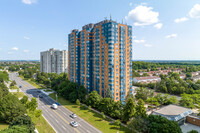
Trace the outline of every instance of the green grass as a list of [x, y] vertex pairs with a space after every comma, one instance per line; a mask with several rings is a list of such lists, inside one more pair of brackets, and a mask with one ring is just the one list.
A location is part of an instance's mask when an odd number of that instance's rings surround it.
[[[87, 110], [89, 109], [84, 109], [77, 106], [77, 105], [70, 102], [59, 96], [58, 97], [58, 102], [79, 116], [92, 125], [104, 133], [117, 133], [118, 130], [119, 132], [120, 133], [129, 133], [130, 131], [125, 127], [121, 126], [119, 130], [115, 125], [111, 124], [109, 119], [103, 120], [101, 119], [101, 115], [93, 111]], [[51, 98], [56, 99], [55, 94], [53, 93], [48, 96], [53, 97]]]
[[0, 121], [0, 130], [2, 130], [8, 128], [9, 125], [5, 123]]
[[20, 78], [25, 81], [29, 83], [36, 88], [40, 89], [45, 88], [37, 84], [29, 79], [24, 78], [23, 76], [19, 75]]
[[24, 95], [24, 93], [22, 92], [14, 92], [12, 93], [18, 97], [18, 98], [22, 98]]
[[41, 116], [38, 118], [34, 117], [34, 115], [33, 114], [29, 112], [28, 114], [31, 118], [33, 122], [35, 125], [35, 126], [37, 129], [39, 133], [55, 133], [55, 131], [53, 129], [44, 118], [45, 117]]

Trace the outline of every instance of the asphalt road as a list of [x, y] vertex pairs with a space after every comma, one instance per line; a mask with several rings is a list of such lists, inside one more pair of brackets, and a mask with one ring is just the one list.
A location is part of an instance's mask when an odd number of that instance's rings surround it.
[[[35, 87], [28, 83], [22, 80], [22, 79], [16, 76], [18, 75], [14, 73], [10, 73], [12, 74], [9, 74], [10, 80], [15, 80], [17, 84], [17, 86], [22, 86], [21, 91], [22, 91], [31, 99], [32, 97], [36, 97], [38, 102], [38, 109], [41, 109], [43, 112], [43, 116], [54, 129], [57, 133], [101, 133], [101, 131], [100, 131], [79, 117], [78, 117], [74, 119], [69, 116], [72, 112], [61, 105], [59, 105], [57, 110], [55, 110], [49, 107], [54, 103], [56, 103], [53, 99], [48, 96], [44, 94], [43, 93], [43, 98], [39, 98], [39, 94], [41, 94]], [[75, 121], [78, 122], [79, 126], [76, 128], [72, 127], [70, 124], [71, 121]]]

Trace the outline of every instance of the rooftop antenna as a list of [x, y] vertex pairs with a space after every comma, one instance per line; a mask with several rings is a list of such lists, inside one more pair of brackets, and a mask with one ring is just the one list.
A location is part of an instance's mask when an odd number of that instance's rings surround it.
[[122, 20], [122, 25], [123, 23], [123, 18]]
[[110, 20], [112, 20], [112, 17], [110, 13]]

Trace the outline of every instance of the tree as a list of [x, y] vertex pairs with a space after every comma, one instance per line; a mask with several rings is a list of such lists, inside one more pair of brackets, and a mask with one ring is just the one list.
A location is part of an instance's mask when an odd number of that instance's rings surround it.
[[195, 130], [192, 130], [187, 133], [199, 133], [199, 132]]
[[80, 106], [80, 102], [78, 98], [76, 101], [76, 103], [79, 107]]
[[10, 85], [11, 87], [16, 85], [16, 82], [17, 81], [13, 80]]
[[147, 119], [149, 122], [149, 132], [152, 133], [182, 133], [182, 132], [177, 122], [168, 120], [167, 118], [157, 115], [149, 115]]
[[101, 112], [102, 120], [106, 118], [104, 112]]
[[13, 126], [7, 129], [1, 130], [0, 133], [29, 133], [29, 132], [26, 126], [22, 126], [16, 125], [17, 126]]
[[141, 99], [145, 101], [146, 101], [148, 97], [152, 97], [153, 96], [153, 92], [152, 91], [145, 88], [144, 88], [140, 87], [142, 88], [137, 88], [136, 91], [136, 96], [135, 94], [136, 99]]
[[12, 121], [17, 117], [26, 113], [26, 109], [22, 103], [21, 105], [21, 103], [16, 96], [15, 96], [10, 93], [8, 94], [1, 99], [0, 100], [0, 118], [4, 120], [8, 123]]
[[38, 110], [36, 110], [35, 113], [35, 117], [38, 118], [42, 115], [42, 110], [40, 109]]
[[28, 100], [28, 96], [24, 95], [22, 99], [21, 98], [20, 102], [25, 105], [26, 104]]
[[91, 107], [97, 108], [101, 100], [101, 96], [96, 92], [98, 91], [92, 91], [89, 95], [87, 100], [87, 104], [93, 106]]
[[115, 126], [120, 127], [121, 123], [122, 122], [118, 119], [114, 121], [114, 125], [117, 125]]
[[27, 103], [27, 108], [31, 111], [35, 111], [38, 106], [37, 99], [34, 97], [33, 97], [30, 102]]
[[78, 97], [82, 103], [83, 102], [85, 101], [85, 97], [87, 93], [87, 91], [85, 87], [81, 85], [78, 90]]
[[195, 107], [194, 104], [194, 100], [193, 99], [186, 95], [182, 95], [181, 98], [180, 102], [179, 100], [181, 106], [183, 106], [189, 108], [194, 108]]
[[21, 115], [19, 116], [14, 120], [10, 123], [9, 128], [11, 128], [11, 127], [16, 125], [23, 126], [23, 125], [27, 127], [27, 129], [29, 132], [30, 133], [34, 133], [35, 127], [35, 126], [30, 117], [26, 115]]
[[144, 102], [142, 99], [139, 99], [135, 109], [136, 109], [136, 111], [135, 116], [138, 117], [142, 117], [142, 118], [147, 116], [146, 112], [146, 108], [144, 106], [145, 103]]
[[174, 96], [173, 96], [168, 99], [168, 103], [166, 104], [177, 104], [178, 102], [177, 98]]
[[131, 119], [135, 114], [135, 104], [132, 98], [129, 98], [123, 109], [123, 119], [122, 117], [123, 121], [125, 121], [126, 122], [130, 120], [128, 119]]
[[135, 133], [147, 133], [148, 131], [149, 122], [145, 119], [140, 117], [136, 117], [138, 118], [132, 118], [128, 123], [128, 127], [133, 133], [137, 132]]

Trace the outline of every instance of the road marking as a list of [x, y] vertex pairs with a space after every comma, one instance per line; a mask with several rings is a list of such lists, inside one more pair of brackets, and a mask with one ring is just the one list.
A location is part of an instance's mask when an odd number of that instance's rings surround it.
[[[56, 114], [68, 124], [70, 123], [67, 121], [59, 114], [54, 110], [53, 110]], [[74, 129], [75, 131], [79, 133], [80, 133], [75, 127]]]
[[67, 129], [63, 126], [61, 127], [65, 130]]
[[57, 123], [59, 123], [58, 120], [55, 119]]

